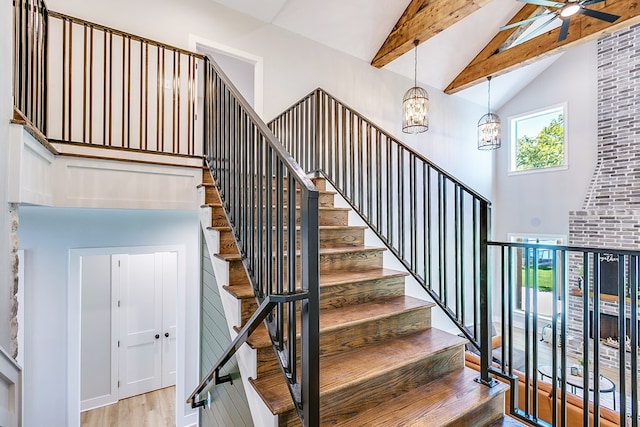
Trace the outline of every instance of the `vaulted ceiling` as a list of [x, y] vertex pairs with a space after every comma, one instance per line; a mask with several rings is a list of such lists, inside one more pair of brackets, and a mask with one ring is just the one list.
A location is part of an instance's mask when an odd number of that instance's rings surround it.
[[527, 18], [540, 12], [540, 8], [514, 0], [326, 0], [319, 2], [304, 0], [213, 0], [219, 3], [369, 62], [373, 65], [413, 78], [414, 40], [418, 40], [418, 80], [422, 83], [479, 103], [484, 102], [486, 91], [476, 85], [490, 75], [497, 77], [492, 86], [492, 99], [497, 108], [526, 85], [555, 60], [558, 54], [572, 47], [595, 39], [601, 35], [640, 22], [640, 0], [607, 0], [588, 7], [622, 16], [613, 24], [582, 15], [573, 15], [567, 39], [557, 43], [559, 28], [552, 29], [520, 44], [509, 47], [523, 30], [518, 27], [499, 32], [501, 26]]

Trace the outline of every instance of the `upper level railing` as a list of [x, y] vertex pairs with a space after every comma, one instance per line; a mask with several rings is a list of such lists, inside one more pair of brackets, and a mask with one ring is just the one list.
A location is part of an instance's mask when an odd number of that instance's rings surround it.
[[638, 426], [638, 349], [639, 335], [638, 310], [640, 287], [640, 251], [631, 251], [536, 244], [489, 242], [490, 254], [496, 268], [492, 280], [495, 293], [493, 316], [497, 335], [502, 336], [502, 346], [494, 351], [491, 373], [512, 382], [517, 396], [512, 400], [511, 413], [521, 419], [538, 426], [607, 425]]
[[200, 157], [203, 153], [201, 125], [196, 124], [198, 105], [196, 90], [198, 79], [198, 63], [202, 64], [203, 57], [198, 54], [102, 25], [48, 10], [43, 0], [15, 0], [14, 5], [14, 103], [17, 110], [51, 142], [73, 143], [78, 145], [117, 148], [147, 152]]
[[196, 399], [205, 392], [213, 379], [219, 380], [219, 369], [261, 319], [266, 316], [267, 329], [286, 381], [304, 426], [319, 426], [319, 254], [318, 191], [304, 172], [213, 61], [208, 57], [205, 61], [205, 155], [241, 256], [249, 280], [261, 307], [247, 324], [237, 340], [196, 390], [190, 399], [193, 405], [199, 405]]
[[[306, 171], [322, 174], [351, 205], [449, 317], [478, 348], [481, 344], [480, 336], [483, 329], [489, 341], [489, 321], [481, 307], [481, 298], [488, 298], [486, 242], [489, 236], [490, 208], [489, 201], [421, 155], [387, 133], [357, 112], [319, 88], [269, 123], [273, 132]], [[484, 372], [483, 378], [488, 380], [488, 373]]]
[[47, 131], [47, 96], [48, 78], [47, 67], [48, 63], [47, 52], [48, 10], [43, 0], [14, 0], [14, 56], [13, 87], [14, 107], [44, 135]]

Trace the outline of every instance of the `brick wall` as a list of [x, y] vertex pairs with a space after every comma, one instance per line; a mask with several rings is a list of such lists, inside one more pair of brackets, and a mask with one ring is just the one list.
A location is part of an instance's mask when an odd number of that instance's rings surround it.
[[[582, 210], [569, 212], [569, 245], [574, 246], [640, 250], [640, 113], [640, 24], [604, 37], [598, 41], [598, 77], [597, 88], [598, 110], [598, 162]], [[567, 349], [574, 357], [580, 357], [582, 331], [589, 326], [582, 315], [582, 297], [569, 296], [568, 334], [578, 339], [568, 341]], [[580, 274], [581, 256], [573, 254], [569, 257], [569, 282], [572, 287], [578, 280]], [[613, 349], [603, 348], [600, 353], [602, 364], [613, 368], [617, 368], [617, 360], [612, 355]], [[603, 301], [600, 308], [604, 312], [617, 313], [617, 304]], [[573, 148], [580, 143], [573, 141]]]

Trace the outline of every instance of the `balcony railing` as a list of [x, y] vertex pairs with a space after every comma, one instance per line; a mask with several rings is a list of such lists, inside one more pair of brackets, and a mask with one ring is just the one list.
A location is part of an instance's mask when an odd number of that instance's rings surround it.
[[198, 82], [198, 64], [202, 65], [202, 55], [102, 25], [48, 10], [43, 0], [15, 0], [14, 8], [14, 106], [22, 117], [41, 132], [50, 142], [71, 143], [78, 145], [114, 148], [186, 156], [199, 156], [203, 154], [201, 125], [196, 124], [198, 106], [196, 90]]
[[47, 116], [48, 58], [47, 51], [48, 29], [48, 10], [43, 0], [14, 0], [14, 46], [13, 50], [14, 78], [13, 86], [14, 108], [28, 121], [44, 135], [47, 131]]
[[[609, 249], [573, 247], [527, 243], [505, 243], [489, 242], [490, 254], [496, 268], [492, 278], [494, 294], [492, 317], [498, 334], [502, 337], [502, 348], [493, 354], [494, 359], [490, 371], [497, 376], [514, 383], [513, 391], [517, 395], [512, 401], [512, 414], [532, 424], [541, 426], [600, 425], [604, 423], [638, 427], [638, 321], [640, 252]], [[575, 410], [580, 413], [581, 419], [576, 421]], [[605, 327], [604, 318], [610, 321]]]

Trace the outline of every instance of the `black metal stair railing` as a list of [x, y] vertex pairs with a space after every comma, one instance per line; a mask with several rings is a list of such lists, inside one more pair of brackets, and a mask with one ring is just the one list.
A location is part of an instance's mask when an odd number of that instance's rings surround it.
[[[270, 128], [306, 170], [324, 176], [347, 201], [480, 352], [480, 382], [491, 385], [499, 378], [511, 385], [509, 413], [520, 420], [535, 426], [594, 425], [638, 425], [638, 299], [640, 288], [640, 251], [518, 243], [490, 242], [490, 202], [332, 96], [319, 88], [269, 123]], [[610, 304], [608, 310], [615, 315], [615, 333], [619, 346], [614, 350], [604, 351], [605, 333], [600, 321], [603, 300]], [[569, 374], [581, 360], [587, 373], [577, 381]], [[615, 279], [603, 273], [603, 261], [615, 261]], [[619, 371], [609, 379], [603, 362], [611, 364], [614, 359]], [[493, 328], [503, 343], [498, 350], [492, 348]], [[548, 343], [540, 344], [544, 329], [548, 329]], [[541, 394], [540, 384], [545, 381], [550, 392]], [[608, 293], [603, 293], [603, 284], [611, 280]], [[541, 292], [543, 280], [548, 288]], [[540, 309], [546, 304], [547, 314]]]
[[532, 425], [543, 426], [601, 425], [638, 426], [638, 350], [640, 326], [638, 322], [638, 309], [640, 286], [640, 251], [510, 242], [489, 242], [488, 246], [495, 266], [493, 285], [496, 290], [494, 320], [503, 343], [490, 368], [491, 373], [514, 383], [510, 412], [514, 416]]
[[287, 149], [306, 171], [318, 173], [325, 177], [348, 202], [477, 349], [483, 347], [483, 382], [491, 383], [488, 372], [490, 341], [490, 313], [488, 302], [491, 298], [487, 280], [488, 268], [487, 247], [490, 219], [490, 201], [381, 129], [361, 115], [319, 88], [269, 123], [270, 128]]
[[204, 126], [205, 157], [217, 188], [228, 221], [236, 240], [243, 264], [257, 300], [261, 305], [226, 353], [189, 398], [189, 402], [195, 407], [204, 403], [201, 398], [213, 382], [225, 381], [218, 374], [220, 368], [244, 341], [251, 331], [264, 320], [280, 365], [301, 419], [305, 426], [319, 426], [319, 256], [318, 191], [312, 182], [212, 60], [205, 58]]

